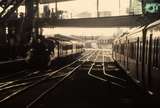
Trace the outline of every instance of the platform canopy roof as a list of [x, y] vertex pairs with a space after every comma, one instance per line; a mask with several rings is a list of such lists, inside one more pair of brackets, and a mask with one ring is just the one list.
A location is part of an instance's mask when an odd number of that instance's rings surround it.
[[39, 3], [42, 4], [50, 3], [61, 2], [72, 1], [74, 0], [39, 0]]
[[81, 39], [78, 37], [69, 35], [65, 36], [67, 35], [58, 34], [56, 34], [52, 36], [48, 36], [48, 39], [52, 39], [60, 41], [79, 41], [80, 43]]

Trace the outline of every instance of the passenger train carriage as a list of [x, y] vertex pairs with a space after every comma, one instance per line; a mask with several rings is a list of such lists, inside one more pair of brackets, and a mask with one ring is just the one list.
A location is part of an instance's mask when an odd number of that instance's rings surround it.
[[128, 33], [125, 33], [121, 36], [115, 39], [113, 43], [113, 57], [122, 68], [126, 70], [126, 71], [131, 77], [137, 81], [139, 81], [149, 90], [156, 94], [160, 95], [160, 20], [154, 22], [149, 25], [142, 27], [137, 28], [137, 29], [132, 31]]
[[64, 39], [56, 37], [48, 37], [47, 40], [52, 41], [50, 42], [54, 43], [55, 47], [56, 48], [52, 49], [52, 53], [54, 53], [54, 56], [51, 57], [52, 59], [60, 57], [64, 57], [68, 55], [80, 53], [83, 51], [83, 45], [81, 41], [70, 39]]
[[28, 63], [32, 66], [37, 67], [45, 67], [50, 65], [51, 61], [57, 58], [67, 57], [68, 56], [78, 54], [83, 52], [83, 44], [80, 40], [61, 35], [57, 35], [59, 36], [49, 37], [43, 39], [37, 41], [41, 41], [40, 42], [36, 42], [31, 46], [31, 50], [28, 53], [28, 57], [27, 55], [26, 62]]

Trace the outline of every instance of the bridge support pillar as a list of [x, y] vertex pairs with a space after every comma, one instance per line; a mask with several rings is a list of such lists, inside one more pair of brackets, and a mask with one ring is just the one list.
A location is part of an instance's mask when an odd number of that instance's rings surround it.
[[[34, 9], [35, 7], [35, 18], [39, 18], [39, 0], [35, 0]], [[39, 34], [39, 26], [37, 22], [35, 21], [34, 20], [35, 24], [35, 28], [34, 26], [35, 30], [35, 35], [38, 36]]]
[[25, 37], [31, 39], [29, 38], [33, 36], [33, 24], [34, 14], [34, 10], [33, 3], [34, 5], [33, 0], [25, 0], [25, 13], [26, 11], [25, 15], [26, 13], [25, 26], [24, 24], [25, 32]]
[[37, 22], [36, 23], [36, 18], [39, 18], [39, 0], [34, 0], [36, 1], [32, 0], [27, 0], [25, 1], [26, 11], [26, 26], [25, 24], [26, 28], [25, 26], [26, 29], [25, 30], [28, 36], [29, 34], [31, 38], [32, 37], [35, 39], [37, 39], [39, 35], [39, 26]]

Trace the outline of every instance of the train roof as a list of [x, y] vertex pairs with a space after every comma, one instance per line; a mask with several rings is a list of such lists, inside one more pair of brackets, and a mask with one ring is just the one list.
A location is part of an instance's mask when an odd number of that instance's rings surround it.
[[143, 27], [139, 27], [141, 26], [134, 28], [126, 32], [124, 32], [114, 39], [114, 40], [122, 38], [126, 36], [127, 35], [131, 35], [137, 32], [138, 32], [143, 29]]
[[82, 41], [80, 39], [72, 36], [68, 36], [59, 34], [55, 34], [57, 35], [54, 35], [54, 37], [60, 39], [68, 41]]
[[80, 39], [75, 37], [62, 35], [60, 34], [55, 34], [54, 36], [50, 37], [48, 37], [48, 39], [52, 39], [60, 41], [82, 41]]
[[139, 32], [145, 27], [138, 26], [140, 27], [133, 28], [127, 32], [125, 32], [120, 35], [114, 39], [114, 41], [118, 41], [121, 40], [122, 41], [123, 40], [124, 42], [124, 39], [126, 36], [130, 36], [129, 37], [134, 34]]
[[138, 32], [142, 31], [145, 27], [146, 26], [139, 26], [139, 27], [131, 29], [129, 32], [129, 35], [131, 35]]
[[121, 34], [121, 35], [116, 38], [115, 37], [115, 41], [122, 39], [126, 36], [126, 35], [130, 37], [131, 36], [132, 36], [137, 33], [142, 32], [142, 31], [144, 28], [149, 29], [151, 28], [159, 25], [160, 27], [160, 19], [158, 20], [157, 20], [153, 22], [147, 26], [140, 26], [132, 29], [128, 31], [128, 34], [126, 33]]
[[147, 26], [143, 26], [137, 27], [137, 28], [130, 31], [129, 30], [129, 35], [130, 35], [134, 34], [143, 30], [144, 28], [149, 29], [156, 26], [160, 25], [160, 19], [158, 20], [157, 20], [153, 22]]
[[148, 29], [154, 27], [158, 25], [160, 25], [160, 19], [158, 20], [157, 20], [147, 26]]

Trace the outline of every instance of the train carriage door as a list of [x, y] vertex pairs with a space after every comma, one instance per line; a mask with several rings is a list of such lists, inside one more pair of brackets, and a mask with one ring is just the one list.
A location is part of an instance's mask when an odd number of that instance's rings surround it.
[[158, 58], [157, 65], [160, 71], [160, 38], [158, 38], [158, 43], [157, 47], [158, 53]]
[[60, 43], [57, 41], [58, 53], [58, 57], [60, 57]]
[[124, 54], [125, 58], [124, 62], [126, 63], [124, 63], [126, 70], [127, 68], [127, 41], [128, 43], [127, 38], [126, 36], [125, 45], [125, 49], [123, 50], [125, 50]]
[[76, 42], [75, 47], [76, 52], [75, 53], [79, 52], [78, 51], [77, 47], [78, 47], [77, 43]]
[[138, 36], [137, 41], [136, 54], [136, 74], [138, 80], [139, 78], [138, 74], [139, 72], [139, 38]]
[[119, 41], [119, 63], [121, 63], [121, 56], [122, 48], [121, 50], [122, 45], [121, 47], [121, 41]]
[[147, 38], [146, 42], [146, 46], [145, 55], [145, 64], [148, 64], [148, 60], [149, 50], [149, 42]]
[[158, 65], [159, 61], [158, 63], [159, 58], [158, 60], [159, 56], [158, 58], [159, 52], [159, 39], [157, 37], [156, 42], [156, 56], [155, 60], [156, 64], [155, 62], [157, 69], [158, 67]]
[[73, 41], [72, 43], [71, 54], [73, 54], [74, 45]]
[[129, 43], [130, 43], [128, 39], [127, 44], [127, 70], [129, 70], [129, 63], [128, 58], [129, 60], [129, 54], [130, 50], [129, 47]]
[[146, 27], [145, 30], [144, 28], [142, 32], [143, 34], [143, 39], [142, 52], [142, 57], [141, 55], [142, 59], [142, 74], [141, 72], [142, 79], [142, 83], [145, 84], [145, 80], [144, 76], [146, 71], [145, 66], [145, 54], [146, 40], [146, 36], [147, 32]]
[[[142, 69], [142, 53], [143, 55], [142, 51], [143, 52], [142, 48], [143, 50], [143, 44], [142, 40], [139, 40], [139, 57], [138, 55], [139, 59], [138, 57], [139, 62], [138, 60], [139, 65], [139, 69], [137, 70], [139, 70], [138, 77], [141, 82], [142, 80], [142, 72], [143, 74]], [[140, 38], [139, 37], [139, 39], [140, 39]]]
[[121, 46], [121, 65], [122, 63], [124, 67], [124, 45], [126, 44], [122, 43]]
[[153, 51], [152, 57], [153, 59], [153, 67], [156, 67], [156, 57], [157, 53], [156, 55], [156, 49], [157, 39], [155, 39], [157, 38], [153, 39], [153, 49], [152, 47]]
[[151, 62], [150, 71], [149, 75], [151, 76], [148, 76], [149, 80], [149, 84], [148, 85], [150, 86], [148, 86], [150, 90], [155, 91], [159, 91], [160, 87], [159, 89], [160, 79], [160, 72], [159, 74], [160, 71], [158, 67], [158, 54], [159, 56], [158, 52], [159, 53], [158, 49], [159, 45], [158, 47], [159, 41], [157, 37], [158, 36], [153, 35], [152, 40], [152, 53], [151, 57], [152, 55]]
[[124, 45], [123, 54], [123, 62], [125, 68], [125, 55], [126, 43], [124, 41]]
[[57, 40], [55, 40], [55, 47], [54, 51], [55, 55], [54, 53], [55, 57], [58, 57], [59, 53], [59, 49], [57, 48], [59, 48], [59, 44]]
[[119, 42], [116, 42], [116, 60], [119, 61], [119, 55], [118, 57], [119, 51]]
[[117, 40], [114, 45], [115, 49], [114, 50], [114, 57], [117, 61], [117, 50], [118, 52]]
[[153, 49], [152, 51], [153, 46], [152, 43], [153, 45], [152, 34], [150, 34], [150, 35], [149, 39], [150, 37], [149, 42], [149, 47], [148, 60], [148, 70], [147, 77], [146, 81], [148, 81], [146, 83], [150, 89], [151, 79], [151, 71], [152, 67], [151, 69], [152, 65], [152, 57]]

